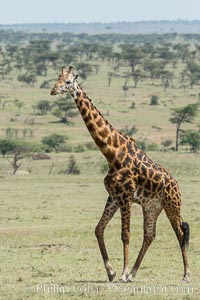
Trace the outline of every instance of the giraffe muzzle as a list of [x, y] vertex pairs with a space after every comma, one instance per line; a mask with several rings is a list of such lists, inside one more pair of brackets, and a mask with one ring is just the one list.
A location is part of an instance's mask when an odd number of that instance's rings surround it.
[[57, 93], [55, 89], [52, 89], [50, 93], [50, 95], [56, 95]]

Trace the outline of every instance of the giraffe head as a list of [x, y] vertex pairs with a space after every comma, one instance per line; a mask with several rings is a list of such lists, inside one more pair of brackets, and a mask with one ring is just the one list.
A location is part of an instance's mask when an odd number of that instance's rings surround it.
[[58, 78], [58, 79], [55, 83], [53, 88], [52, 89], [50, 94], [53, 95], [59, 94], [63, 94], [67, 92], [71, 93], [76, 89], [77, 85], [77, 77], [79, 76], [72, 73], [73, 67], [70, 66], [68, 70], [64, 67], [62, 67], [62, 69], [61, 73]]

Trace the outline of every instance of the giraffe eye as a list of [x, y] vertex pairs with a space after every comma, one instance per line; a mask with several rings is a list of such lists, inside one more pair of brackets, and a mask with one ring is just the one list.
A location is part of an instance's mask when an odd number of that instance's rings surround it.
[[72, 82], [70, 81], [66, 81], [67, 84], [70, 84]]

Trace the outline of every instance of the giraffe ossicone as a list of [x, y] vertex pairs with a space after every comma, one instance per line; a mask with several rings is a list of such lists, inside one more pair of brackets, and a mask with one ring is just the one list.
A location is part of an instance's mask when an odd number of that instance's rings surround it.
[[[189, 224], [183, 221], [180, 213], [181, 203], [181, 196], [178, 183], [167, 170], [160, 165], [152, 161], [137, 145], [133, 138], [118, 131], [107, 121], [93, 104], [91, 100], [79, 85], [77, 81], [77, 75], [73, 73], [73, 67], [67, 68], [63, 67], [60, 74], [51, 91], [51, 95], [70, 93], [73, 98], [88, 129], [94, 141], [108, 162], [109, 170], [104, 180], [104, 183], [109, 195], [102, 215], [99, 222], [96, 227], [95, 232], [108, 277], [110, 281], [114, 280], [116, 274], [113, 269], [108, 256], [104, 240], [104, 231], [108, 223], [118, 209], [120, 209], [122, 226], [121, 233], [121, 238], [123, 243], [124, 261], [122, 276], [123, 282], [130, 282], [136, 274], [147, 250], [156, 236], [156, 221], [162, 210], [164, 209], [167, 216], [177, 237], [180, 247], [182, 255], [184, 270], [183, 280], [188, 281], [189, 273], [186, 251], [186, 247], [189, 241]], [[128, 266], [130, 231], [131, 205], [136, 202], [142, 206], [144, 221], [143, 229], [144, 229], [143, 243], [135, 263], [130, 272]]]

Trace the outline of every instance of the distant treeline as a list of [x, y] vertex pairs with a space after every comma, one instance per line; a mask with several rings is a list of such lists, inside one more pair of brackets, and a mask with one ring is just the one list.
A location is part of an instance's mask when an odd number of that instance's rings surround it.
[[81, 42], [92, 43], [109, 44], [111, 45], [120, 43], [137, 43], [141, 44], [144, 43], [159, 44], [165, 42], [174, 40], [178, 37], [182, 38], [185, 42], [195, 40], [193, 41], [200, 42], [200, 33], [196, 34], [192, 33], [183, 34], [173, 33], [168, 33], [160, 34], [156, 33], [146, 34], [133, 34], [111, 33], [94, 34], [82, 33], [77, 33], [65, 32], [61, 33], [55, 32], [56, 33], [41, 32], [29, 33], [31, 32], [8, 30], [0, 30], [0, 42], [7, 43], [16, 44], [38, 39], [43, 40], [55, 41], [59, 43], [70, 43]]
[[0, 25], [0, 28], [4, 30], [10, 30], [26, 32], [31, 33], [40, 33], [44, 32], [53, 33], [58, 33], [69, 32], [78, 34], [79, 33], [87, 33], [92, 34], [101, 33], [111, 33], [134, 34], [145, 34], [156, 33], [160, 34], [167, 33], [176, 33], [180, 34], [189, 33], [200, 33], [200, 20], [186, 21], [188, 20], [173, 20], [150, 21], [128, 22], [102, 23], [98, 22], [88, 23], [67, 23], [67, 18], [65, 23], [52, 23], [22, 24], [4, 25]]

